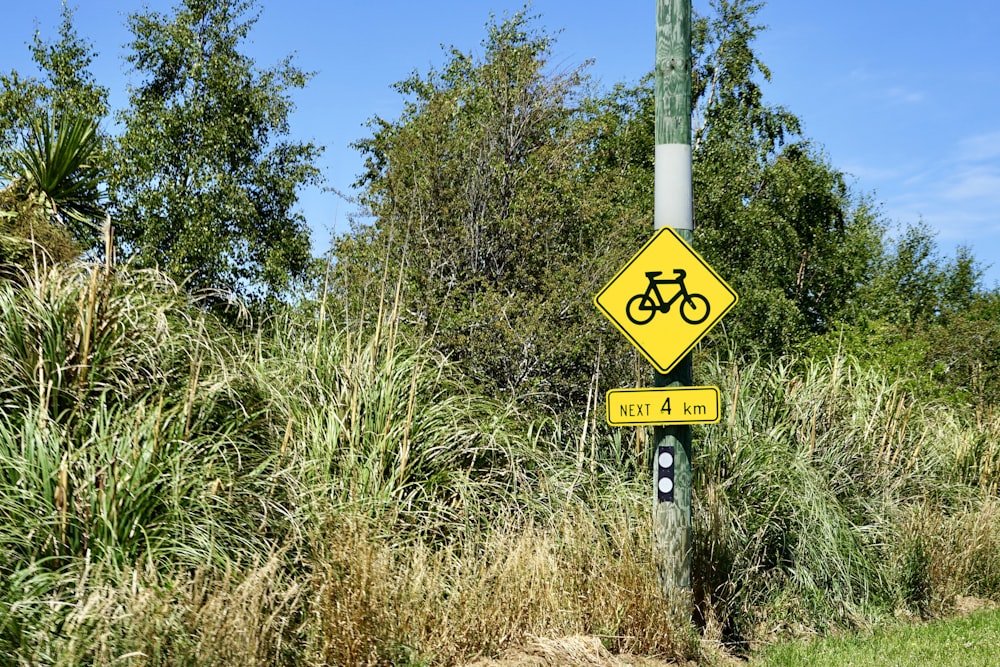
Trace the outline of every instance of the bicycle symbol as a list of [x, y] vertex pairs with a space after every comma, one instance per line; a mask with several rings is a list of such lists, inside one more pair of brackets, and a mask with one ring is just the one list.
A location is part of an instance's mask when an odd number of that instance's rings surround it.
[[[679, 308], [680, 317], [690, 325], [696, 325], [705, 321], [709, 314], [709, 302], [703, 294], [689, 293], [684, 282], [687, 273], [681, 269], [674, 269], [676, 278], [672, 279], [656, 279], [664, 272], [658, 271], [645, 272], [649, 282], [644, 292], [634, 295], [626, 304], [626, 315], [635, 325], [643, 325], [649, 323], [657, 312], [667, 313], [672, 305], [678, 298], [682, 298]], [[663, 300], [659, 286], [677, 284], [680, 289], [667, 301]]]

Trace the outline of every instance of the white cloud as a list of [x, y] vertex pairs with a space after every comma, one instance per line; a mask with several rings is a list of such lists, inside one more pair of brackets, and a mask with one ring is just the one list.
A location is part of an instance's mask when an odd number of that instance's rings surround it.
[[969, 161], [975, 162], [1000, 159], [1000, 131], [994, 131], [975, 135], [962, 140], [959, 144], [959, 159]]
[[925, 95], [922, 91], [918, 91], [899, 86], [894, 86], [885, 91], [885, 95], [890, 102], [902, 104], [916, 104], [921, 102], [925, 99]]
[[865, 177], [875, 188], [887, 220], [905, 225], [922, 221], [936, 231], [938, 239], [946, 249], [951, 244], [969, 244], [984, 264], [993, 264], [988, 281], [1000, 280], [1000, 226], [1000, 131], [971, 135], [954, 142], [947, 155], [927, 156], [911, 162], [892, 162], [880, 165], [854, 165], [847, 171]]
[[965, 168], [955, 172], [945, 182], [941, 191], [941, 197], [951, 201], [958, 201], [968, 204], [978, 201], [992, 206], [996, 214], [1000, 214], [1000, 168], [996, 165], [980, 165]]

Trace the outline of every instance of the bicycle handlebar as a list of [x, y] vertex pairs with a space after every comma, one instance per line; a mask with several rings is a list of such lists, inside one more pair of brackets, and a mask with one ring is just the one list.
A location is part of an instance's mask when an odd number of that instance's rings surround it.
[[[676, 276], [676, 280], [683, 280], [686, 276], [686, 271], [682, 269], [674, 269], [673, 272]], [[663, 271], [648, 271], [645, 275], [651, 280], [656, 278], [662, 275]], [[673, 280], [668, 282], [674, 282]]]

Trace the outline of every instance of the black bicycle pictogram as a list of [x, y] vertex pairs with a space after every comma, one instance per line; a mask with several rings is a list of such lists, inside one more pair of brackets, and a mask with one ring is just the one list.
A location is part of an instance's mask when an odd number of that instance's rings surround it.
[[[657, 279], [664, 272], [658, 271], [645, 272], [649, 283], [644, 292], [631, 297], [626, 306], [627, 317], [636, 325], [643, 325], [649, 323], [657, 312], [667, 313], [672, 305], [678, 298], [682, 298], [679, 308], [679, 314], [684, 321], [692, 325], [700, 324], [708, 317], [710, 308], [708, 300], [703, 294], [689, 293], [684, 282], [687, 273], [682, 269], [674, 269], [675, 279]], [[663, 300], [659, 286], [677, 284], [680, 289], [667, 301]]]

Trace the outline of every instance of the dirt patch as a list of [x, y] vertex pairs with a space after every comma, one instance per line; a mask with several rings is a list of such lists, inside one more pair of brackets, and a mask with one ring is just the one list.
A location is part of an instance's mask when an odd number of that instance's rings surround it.
[[615, 655], [606, 649], [598, 637], [588, 636], [570, 636], [558, 639], [534, 638], [527, 646], [508, 650], [499, 659], [480, 658], [471, 663], [467, 663], [465, 667], [697, 667], [698, 663], [694, 661], [679, 663], [649, 657], [626, 655]]
[[981, 610], [993, 610], [997, 608], [997, 604], [993, 601], [988, 599], [966, 596], [956, 596], [954, 604], [954, 613], [962, 616], [971, 614]]
[[480, 658], [465, 667], [674, 667], [677, 663], [627, 656], [615, 656], [604, 647], [599, 638], [591, 636], [571, 636], [557, 639], [535, 638], [527, 646], [516, 649], [510, 649], [497, 659]]

